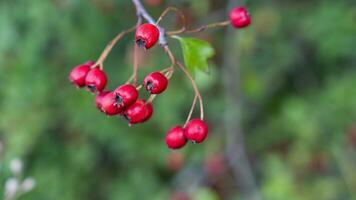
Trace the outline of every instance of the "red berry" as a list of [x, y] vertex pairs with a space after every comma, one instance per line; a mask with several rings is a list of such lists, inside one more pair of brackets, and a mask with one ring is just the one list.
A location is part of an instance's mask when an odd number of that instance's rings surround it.
[[141, 25], [137, 28], [135, 38], [137, 45], [141, 47], [146, 47], [144, 48], [148, 49], [155, 45], [159, 38], [159, 30], [156, 26], [152, 24], [147, 23]]
[[146, 113], [147, 111], [145, 118], [140, 122], [144, 122], [149, 120], [153, 114], [153, 108], [152, 103], [146, 103]]
[[116, 100], [117, 106], [122, 107], [127, 107], [133, 104], [137, 99], [139, 95], [137, 90], [135, 86], [129, 84], [125, 84], [118, 87], [114, 92], [116, 96]]
[[205, 122], [199, 119], [194, 119], [190, 121], [189, 121], [185, 128], [185, 130], [184, 134], [187, 139], [192, 141], [196, 143], [201, 143], [207, 137], [208, 133], [208, 127]]
[[187, 141], [184, 135], [184, 129], [180, 126], [176, 126], [169, 130], [165, 138], [166, 145], [171, 149], [179, 149], [183, 147], [187, 142]]
[[93, 93], [101, 92], [105, 87], [107, 82], [107, 77], [105, 73], [99, 68], [94, 68], [89, 71], [85, 79], [85, 85], [87, 86], [88, 90], [92, 92]]
[[140, 99], [130, 106], [124, 111], [124, 115], [125, 117], [129, 122], [129, 124], [135, 124], [144, 122], [148, 120], [152, 115], [153, 111], [152, 104], [150, 103], [146, 103], [144, 100]]
[[101, 111], [102, 103], [102, 102], [106, 94], [110, 93], [110, 91], [104, 91], [100, 92], [97, 96], [96, 94], [95, 101], [96, 106], [101, 112], [102, 110]]
[[122, 109], [116, 106], [116, 102], [115, 95], [113, 92], [102, 92], [95, 97], [97, 107], [104, 113], [111, 116], [113, 115], [120, 114], [122, 111]]
[[161, 93], [167, 88], [168, 84], [168, 79], [160, 72], [153, 72], [144, 78], [144, 86], [148, 92], [149, 91], [152, 94], [159, 94]]
[[236, 7], [232, 9], [230, 13], [230, 21], [232, 26], [236, 28], [243, 28], [251, 24], [251, 18], [249, 13], [245, 7]]
[[87, 75], [90, 70], [90, 68], [94, 63], [93, 61], [89, 61], [85, 63], [77, 66], [74, 68], [72, 70], [69, 75], [69, 79], [72, 83], [78, 87], [84, 87], [85, 85], [85, 79]]

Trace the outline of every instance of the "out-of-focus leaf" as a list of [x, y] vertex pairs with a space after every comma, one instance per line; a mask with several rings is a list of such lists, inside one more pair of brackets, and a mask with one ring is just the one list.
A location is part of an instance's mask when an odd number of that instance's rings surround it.
[[206, 72], [209, 70], [208, 59], [212, 57], [215, 53], [215, 52], [211, 44], [206, 41], [195, 38], [186, 38], [175, 36], [174, 37], [174, 38], [179, 40], [181, 45], [185, 64], [190, 73], [194, 74], [197, 71], [201, 71]]

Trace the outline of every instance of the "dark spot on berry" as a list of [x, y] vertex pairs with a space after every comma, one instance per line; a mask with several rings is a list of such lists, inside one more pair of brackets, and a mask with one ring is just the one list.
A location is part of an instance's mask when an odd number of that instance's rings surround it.
[[146, 85], [146, 89], [149, 91], [152, 91], [150, 90], [154, 89], [154, 85], [153, 85], [152, 81], [148, 81]]
[[123, 105], [123, 100], [121, 96], [120, 95], [116, 95], [115, 98], [116, 104], [120, 106]]
[[88, 85], [87, 88], [92, 92], [96, 92], [97, 90], [96, 86], [94, 85]]
[[138, 39], [137, 41], [136, 39], [136, 44], [141, 48], [145, 48], [146, 44], [146, 41], [142, 39]]

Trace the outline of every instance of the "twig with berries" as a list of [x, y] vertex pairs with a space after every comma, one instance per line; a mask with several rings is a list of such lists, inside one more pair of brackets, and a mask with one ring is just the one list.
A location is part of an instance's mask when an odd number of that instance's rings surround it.
[[[150, 119], [153, 113], [153, 102], [156, 97], [167, 89], [169, 81], [178, 66], [191, 82], [195, 95], [192, 105], [185, 123], [183, 126], [178, 125], [169, 130], [165, 138], [166, 145], [172, 149], [178, 149], [184, 147], [188, 140], [194, 143], [200, 143], [204, 141], [208, 134], [208, 127], [204, 120], [204, 112], [203, 99], [195, 82], [189, 71], [183, 64], [176, 59], [169, 47], [167, 36], [176, 37], [180, 34], [190, 34], [200, 32], [210, 28], [214, 28], [226, 26], [230, 24], [236, 28], [242, 28], [247, 26], [251, 23], [249, 14], [244, 7], [239, 7], [232, 10], [230, 14], [230, 20], [226, 21], [209, 24], [189, 31], [186, 27], [185, 17], [179, 9], [172, 7], [168, 7], [160, 16], [156, 21], [146, 10], [139, 0], [132, 0], [135, 7], [138, 20], [137, 24], [133, 27], [120, 33], [108, 44], [99, 58], [96, 62], [90, 61], [74, 68], [71, 72], [69, 76], [70, 81], [78, 87], [85, 87], [91, 92], [96, 94], [95, 100], [97, 108], [108, 116], [120, 115], [127, 119], [130, 125], [144, 122]], [[107, 77], [104, 71], [103, 64], [112, 49], [122, 37], [135, 30], [135, 40], [133, 70], [133, 74], [124, 85], [119, 86], [114, 90], [104, 90], [107, 82]], [[142, 85], [137, 85], [138, 65], [139, 65], [137, 55], [139, 47], [148, 50], [158, 42], [167, 55], [171, 62], [170, 66], [159, 71], [155, 71], [147, 75], [144, 79]], [[166, 32], [159, 24], [169, 12], [174, 12], [179, 16], [182, 22], [182, 26], [179, 30]], [[143, 87], [150, 93], [150, 97], [146, 100], [139, 98], [139, 90]], [[199, 102], [200, 112], [200, 118], [191, 119], [197, 101]], [[142, 24], [145, 19], [148, 22]]]

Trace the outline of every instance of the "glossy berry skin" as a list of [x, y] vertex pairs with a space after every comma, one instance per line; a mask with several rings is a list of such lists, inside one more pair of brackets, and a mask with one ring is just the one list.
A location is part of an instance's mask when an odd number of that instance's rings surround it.
[[153, 72], [151, 73], [145, 77], [144, 82], [144, 86], [148, 92], [149, 91], [152, 94], [159, 94], [163, 92], [167, 88], [168, 84], [168, 79], [160, 72]]
[[130, 125], [133, 124], [141, 123], [146, 121], [151, 117], [153, 112], [153, 108], [151, 103], [146, 103], [144, 100], [140, 99], [130, 106], [124, 111], [124, 115], [127, 120], [128, 120]]
[[95, 100], [96, 107], [101, 111], [102, 111], [101, 109], [103, 100], [106, 94], [110, 93], [110, 91], [104, 91], [100, 92], [100, 93], [96, 95]]
[[69, 79], [72, 83], [78, 87], [84, 87], [85, 85], [85, 79], [89, 71], [90, 71], [90, 67], [95, 63], [91, 61], [89, 61], [85, 63], [77, 66], [73, 68], [69, 75]]
[[137, 28], [135, 36], [135, 40], [138, 46], [143, 47], [144, 47], [147, 49], [149, 49], [154, 46], [157, 42], [159, 38], [159, 30], [156, 26], [152, 24], [147, 23], [141, 25]]
[[147, 121], [152, 117], [153, 113], [153, 108], [152, 103], [146, 103], [146, 115], [142, 120], [141, 122], [143, 122]]
[[230, 22], [233, 27], [238, 28], [243, 28], [251, 24], [251, 18], [249, 13], [245, 7], [234, 7], [230, 12]]
[[168, 132], [165, 138], [165, 141], [168, 148], [173, 149], [179, 149], [183, 147], [187, 142], [187, 140], [184, 135], [184, 129], [180, 126], [176, 126], [172, 128], [171, 128]]
[[135, 86], [130, 84], [124, 84], [126, 85], [122, 85], [115, 89], [114, 92], [116, 96], [116, 102], [118, 107], [127, 107], [135, 103], [138, 98], [139, 95], [137, 90]]
[[107, 115], [110, 116], [116, 115], [122, 113], [122, 108], [117, 107], [116, 104], [115, 94], [113, 92], [109, 92], [105, 91], [107, 92], [102, 92], [96, 96], [95, 101], [96, 101], [96, 105], [100, 111], [101, 111]]
[[199, 119], [194, 119], [190, 121], [189, 121], [186, 126], [185, 129], [184, 134], [187, 139], [190, 140], [195, 143], [200, 143], [204, 141], [208, 134], [208, 127], [205, 122]]
[[103, 71], [99, 68], [94, 68], [89, 71], [85, 79], [85, 84], [89, 91], [93, 93], [97, 93], [102, 91], [105, 87], [107, 82], [107, 77], [104, 71]]

